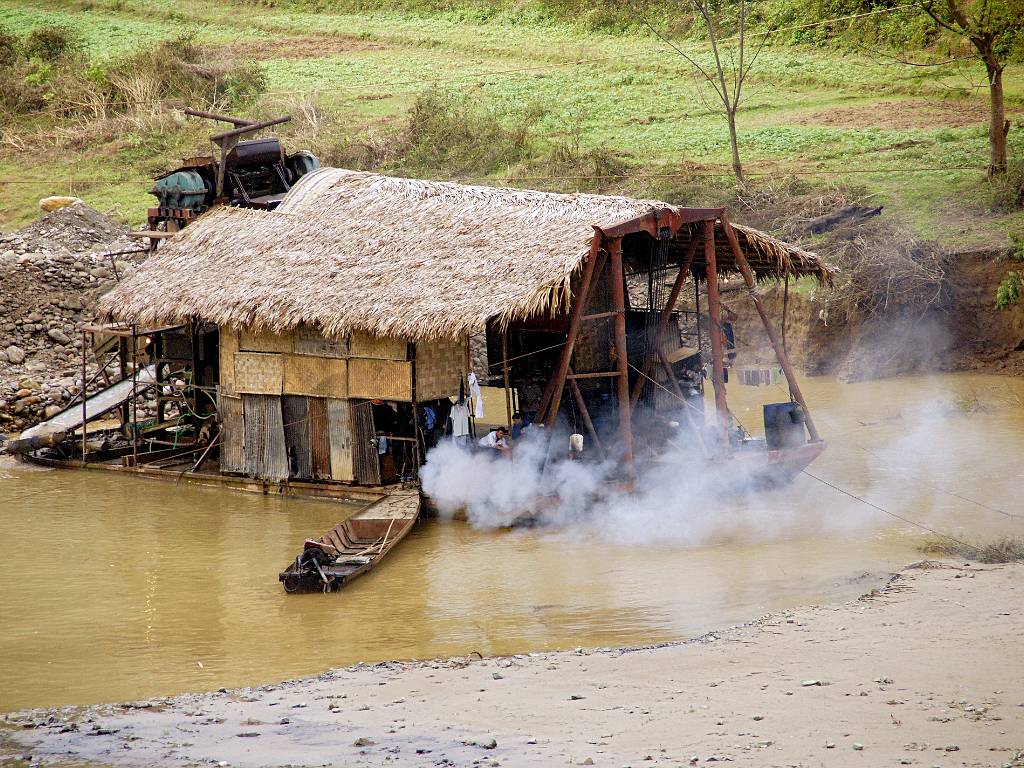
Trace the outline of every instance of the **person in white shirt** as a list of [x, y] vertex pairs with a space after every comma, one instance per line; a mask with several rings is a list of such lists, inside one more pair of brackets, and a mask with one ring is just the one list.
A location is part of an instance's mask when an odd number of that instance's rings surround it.
[[508, 440], [508, 430], [504, 427], [499, 427], [489, 432], [483, 437], [478, 440], [478, 445], [484, 448], [492, 449], [497, 451], [502, 455], [508, 455], [511, 450]]

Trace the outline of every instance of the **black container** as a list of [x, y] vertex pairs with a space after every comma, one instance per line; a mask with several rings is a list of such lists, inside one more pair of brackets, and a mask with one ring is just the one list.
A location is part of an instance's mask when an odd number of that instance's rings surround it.
[[804, 423], [804, 413], [802, 408], [799, 404], [791, 402], [764, 404], [763, 409], [766, 442], [768, 450], [778, 450], [798, 447], [804, 445], [806, 441]]

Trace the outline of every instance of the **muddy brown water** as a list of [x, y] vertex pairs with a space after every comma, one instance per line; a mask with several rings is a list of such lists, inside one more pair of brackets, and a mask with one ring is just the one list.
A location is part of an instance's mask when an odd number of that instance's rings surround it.
[[[356, 662], [589, 646], [632, 645], [683, 639], [795, 605], [852, 598], [883, 582], [891, 569], [917, 558], [922, 529], [883, 514], [804, 475], [786, 490], [718, 504], [714, 511], [724, 521], [748, 520], [746, 525], [703, 526], [699, 535], [642, 531], [477, 531], [459, 522], [424, 521], [378, 570], [336, 595], [285, 596], [276, 577], [307, 535], [320, 533], [352, 510], [330, 502], [283, 499], [94, 473], [37, 469], [3, 459], [0, 473], [0, 711], [36, 706], [113, 701], [282, 680]], [[900, 516], [958, 536], [1024, 535], [1024, 521], [992, 510], [1024, 514], [1020, 496], [1024, 439], [1024, 380], [983, 376], [942, 376], [845, 385], [829, 379], [806, 379], [805, 388], [830, 447], [811, 472]], [[762, 403], [782, 399], [780, 387], [730, 386], [730, 400], [738, 417], [755, 433]]]

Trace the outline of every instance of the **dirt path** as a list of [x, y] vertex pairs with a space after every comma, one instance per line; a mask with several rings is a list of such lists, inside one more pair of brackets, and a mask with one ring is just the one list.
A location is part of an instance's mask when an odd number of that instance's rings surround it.
[[1023, 766], [1024, 754], [1024, 566], [947, 565], [903, 570], [887, 588], [849, 604], [801, 609], [682, 644], [632, 651], [607, 650], [535, 654], [510, 658], [379, 665], [341, 669], [313, 678], [279, 685], [154, 701], [145, 708], [114, 706], [9, 715], [10, 737], [45, 762], [57, 756], [121, 765], [229, 764], [233, 766], [334, 765], [592, 765], [883, 766]]

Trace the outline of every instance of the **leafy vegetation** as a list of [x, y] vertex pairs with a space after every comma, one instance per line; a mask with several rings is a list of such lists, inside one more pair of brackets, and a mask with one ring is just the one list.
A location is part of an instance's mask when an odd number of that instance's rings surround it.
[[1005, 310], [1019, 303], [1024, 293], [1024, 272], [1014, 270], [1009, 272], [1006, 278], [1001, 282], [997, 288], [996, 297], [996, 309]]
[[[0, 107], [0, 178], [21, 181], [0, 187], [0, 224], [4, 229], [36, 215], [36, 202], [46, 194], [73, 192], [136, 223], [144, 213], [151, 177], [181, 156], [209, 150], [209, 127], [173, 109], [185, 105], [238, 111], [255, 118], [290, 113], [295, 118], [278, 131], [290, 148], [310, 148], [331, 163], [399, 173], [553, 189], [621, 192], [700, 205], [736, 200], [726, 124], [700, 102], [700, 85], [677, 54], [637, 23], [628, 3], [613, 2], [468, 0], [455, 7], [426, 0], [337, 2], [209, 0], [51, 0], [6, 0], [0, 18], [18, 47], [36, 30], [47, 27], [73, 28], [80, 45], [46, 69], [16, 51], [17, 77], [4, 79], [21, 89], [28, 75], [41, 77], [27, 92], [44, 100], [45, 115], [26, 107]], [[950, 245], [988, 243], [1024, 226], [1021, 210], [996, 201], [996, 186], [983, 177], [988, 158], [984, 102], [971, 87], [984, 70], [971, 62], [961, 62], [963, 76], [926, 68], [909, 68], [875, 54], [867, 47], [896, 33], [882, 26], [894, 13], [865, 18], [860, 39], [846, 26], [778, 32], [759, 58], [746, 86], [747, 103], [737, 116], [739, 145], [753, 194], [781, 179], [797, 179], [811, 190], [856, 183], [875, 204], [904, 217], [917, 234]], [[751, 8], [752, 25], [799, 26], [812, 16], [811, 0], [771, 0]], [[713, 68], [711, 53], [684, 16], [661, 12], [650, 22], [684, 44], [695, 59]], [[1007, 73], [1006, 90], [1011, 109], [1024, 105], [1024, 80]], [[865, 7], [823, 1], [814, 14], [839, 15]], [[1021, 156], [1024, 135], [1010, 131], [1010, 156]], [[86, 84], [68, 99], [59, 82]], [[935, 44], [923, 26], [913, 45]]]

